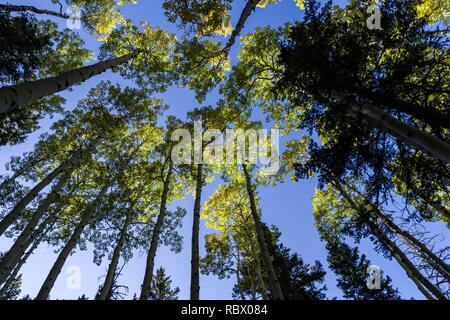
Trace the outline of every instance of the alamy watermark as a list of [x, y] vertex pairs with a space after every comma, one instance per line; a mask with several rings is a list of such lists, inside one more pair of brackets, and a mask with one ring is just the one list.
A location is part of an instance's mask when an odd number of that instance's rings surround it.
[[78, 6], [74, 5], [72, 5], [67, 8], [66, 13], [69, 17], [66, 22], [67, 29], [68, 28], [72, 30], [77, 30], [81, 29], [81, 10]]
[[246, 164], [261, 165], [264, 174], [269, 175], [273, 175], [277, 173], [280, 167], [279, 152], [279, 129], [270, 129], [270, 138], [267, 129], [226, 129], [224, 133], [218, 129], [211, 129], [203, 130], [203, 125], [201, 121], [195, 121], [193, 132], [183, 128], [174, 130], [171, 137], [171, 141], [177, 142], [173, 147], [171, 156], [172, 160], [175, 164], [209, 164], [224, 165]]
[[368, 29], [373, 30], [380, 30], [382, 29], [381, 24], [381, 20], [382, 16], [381, 11], [379, 5], [375, 4], [368, 6], [367, 11], [368, 15], [369, 13], [370, 15], [366, 21], [367, 27]]
[[68, 276], [66, 282], [66, 287], [70, 290], [81, 290], [81, 269], [79, 266], [75, 265], [71, 265], [67, 267], [66, 273]]
[[381, 288], [381, 268], [375, 265], [371, 265], [367, 268], [367, 272], [368, 276], [366, 284], [368, 289], [371, 290], [380, 290]]

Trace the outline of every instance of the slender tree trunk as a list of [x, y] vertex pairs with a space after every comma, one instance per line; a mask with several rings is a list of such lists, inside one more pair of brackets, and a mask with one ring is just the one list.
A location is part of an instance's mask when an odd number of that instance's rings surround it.
[[241, 264], [239, 252], [238, 250], [237, 255], [237, 260], [236, 265], [237, 263], [236, 270], [236, 278], [237, 284], [239, 291], [239, 293], [241, 300], [245, 300], [245, 296], [242, 289], [241, 278], [240, 276]]
[[50, 193], [42, 202], [36, 210], [25, 228], [1, 261], [0, 264], [0, 285], [5, 280], [10, 272], [18, 262], [21, 257], [29, 245], [27, 245], [28, 241], [34, 230], [50, 206], [55, 200], [62, 189], [69, 179], [74, 169], [73, 167], [70, 171], [65, 172], [59, 181], [54, 187]]
[[368, 125], [375, 126], [401, 140], [405, 143], [427, 153], [432, 155], [446, 163], [450, 163], [450, 145], [447, 143], [425, 132], [408, 125], [394, 118], [384, 111], [377, 107], [367, 104], [358, 105], [354, 104], [349, 105], [348, 115], [358, 119], [360, 116], [365, 119]]
[[[385, 249], [389, 251], [391, 255], [395, 258], [405, 271], [410, 278], [416, 283], [416, 281], [420, 282], [422, 286], [431, 292], [437, 299], [442, 300], [446, 300], [445, 295], [435, 286], [427, 279], [422, 275], [408, 258], [405, 253], [401, 251], [395, 243], [385, 235], [383, 231], [378, 228], [377, 224], [373, 220], [369, 218], [367, 222], [369, 228], [374, 236], [378, 239]], [[359, 205], [355, 202], [339, 183], [334, 183], [343, 197], [356, 212], [360, 214], [361, 210]], [[418, 287], [420, 291], [422, 287]]]
[[[355, 192], [364, 199], [364, 200], [370, 207], [373, 214], [384, 223], [386, 224], [388, 228], [404, 241], [408, 246], [419, 254], [426, 262], [432, 266], [450, 283], [450, 266], [432, 252], [429, 248], [408, 232], [400, 228], [390, 217], [385, 214], [376, 206], [369, 201], [360, 191], [344, 182], [341, 183], [346, 186]], [[340, 192], [346, 192], [341, 188]]]
[[99, 295], [98, 300], [106, 300], [108, 297], [112, 287], [116, 273], [118, 262], [119, 264], [120, 254], [126, 241], [127, 234], [128, 228], [131, 222], [132, 212], [132, 207], [128, 212], [123, 226], [121, 230], [120, 235], [111, 260], [103, 286]]
[[257, 211], [255, 199], [250, 176], [248, 172], [245, 163], [242, 166], [246, 179], [246, 184], [247, 190], [249, 197], [251, 209], [252, 216], [254, 220], [256, 232], [257, 237], [263, 260], [264, 268], [267, 273], [273, 297], [277, 300], [283, 300], [283, 296], [279, 282], [272, 263], [272, 259], [268, 250], [261, 221]]
[[151, 243], [147, 257], [145, 274], [141, 290], [140, 300], [148, 300], [150, 296], [152, 279], [153, 275], [154, 266], [154, 262], [156, 255], [157, 250], [159, 243], [160, 234], [163, 226], [165, 217], [167, 212], [166, 207], [170, 184], [171, 177], [173, 168], [173, 164], [170, 160], [169, 169], [167, 175], [164, 181], [162, 194], [161, 197], [160, 211], [152, 235]]
[[379, 219], [383, 222], [396, 234], [412, 249], [418, 253], [423, 259], [440, 273], [450, 284], [450, 266], [437, 256], [432, 251], [408, 232], [403, 230], [394, 223], [390, 218], [385, 215], [377, 208], [372, 205], [373, 211]]
[[[255, 283], [254, 278], [253, 278], [250, 285], [251, 295], [251, 300], [256, 300], [256, 294]], [[250, 269], [247, 264], [247, 267], [246, 265], [247, 272], [250, 276], [251, 273], [253, 275]], [[267, 299], [262, 299], [265, 300]]]
[[373, 221], [369, 221], [369, 227], [374, 234], [384, 246], [391, 254], [402, 266], [410, 278], [415, 278], [439, 300], [447, 300], [446, 296], [434, 285], [420, 273], [417, 269], [404, 253], [399, 249], [397, 245], [382, 232]]
[[266, 292], [267, 289], [266, 286], [264, 279], [262, 275], [261, 264], [260, 260], [258, 256], [255, 251], [254, 256], [256, 264], [255, 266], [257, 278], [261, 289], [261, 293], [263, 300], [268, 300], [268, 298]]
[[[68, 160], [64, 161], [38, 184], [23, 198], [19, 202], [11, 211], [8, 215], [6, 215], [0, 223], [0, 237], [8, 228], [20, 215], [29, 203], [46, 187], [62, 172], [67, 172], [60, 180], [58, 184], [58, 190], [56, 192], [52, 192], [40, 206], [42, 212], [49, 208], [44, 206], [41, 208], [42, 205], [50, 205], [62, 186], [61, 181], [67, 180], [70, 176], [71, 174], [85, 157], [91, 154], [95, 147], [95, 143], [91, 143], [87, 148], [74, 151]], [[69, 176], [66, 176], [68, 172]]]
[[83, 231], [86, 226], [91, 220], [101, 203], [108, 189], [116, 182], [117, 175], [111, 182], [105, 185], [101, 190], [94, 201], [89, 207], [85, 209], [83, 213], [80, 221], [74, 230], [70, 238], [59, 255], [43, 284], [38, 294], [35, 299], [38, 300], [44, 300], [48, 299], [49, 294], [54, 285], [55, 282], [65, 262], [77, 244]]
[[201, 196], [203, 184], [203, 167], [202, 163], [197, 165], [196, 186], [195, 200], [194, 207], [193, 218], [192, 241], [191, 253], [192, 257], [191, 264], [191, 276], [190, 299], [193, 300], [199, 300], [200, 287], [199, 270], [199, 238], [200, 220], [201, 200]]
[[29, 161], [22, 167], [15, 171], [11, 177], [4, 180], [0, 185], [0, 190], [5, 188], [9, 186], [12, 183], [19, 177], [21, 176], [27, 171], [41, 160], [42, 159], [37, 159], [33, 157], [33, 158]]
[[[6, 293], [8, 289], [17, 277], [20, 270], [25, 263], [39, 245], [44, 237], [46, 236], [51, 229], [55, 221], [53, 218], [53, 222], [49, 221], [52, 219], [47, 219], [45, 223], [41, 224], [40, 228], [36, 232], [36, 237], [31, 237], [28, 242], [28, 246], [32, 244], [31, 248], [23, 255], [11, 274], [6, 281], [3, 286], [0, 290], [0, 296], [2, 296]], [[50, 225], [47, 224], [50, 223]], [[44, 228], [47, 227], [47, 229]]]
[[34, 188], [30, 190], [28, 194], [21, 199], [16, 205], [3, 219], [0, 223], [0, 236], [9, 228], [20, 215], [26, 207], [39, 193], [41, 191], [46, 187], [57, 177], [67, 164], [68, 163], [63, 163], [55, 169], [35, 186]]
[[245, 223], [243, 225], [245, 230], [249, 236], [250, 249], [254, 260], [255, 262], [255, 267], [257, 279], [261, 289], [261, 293], [263, 300], [268, 300], [268, 298], [266, 292], [267, 288], [264, 281], [261, 268], [261, 263], [259, 257], [259, 252], [257, 249], [252, 237], [253, 233], [249, 230], [248, 229]]
[[9, 213], [3, 219], [0, 223], [0, 236], [9, 228], [20, 215], [29, 203], [34, 200], [39, 193], [41, 191], [51, 183], [61, 172], [63, 170], [68, 166], [68, 162], [64, 162], [55, 169], [35, 186], [34, 188], [29, 191], [27, 195], [23, 197]]
[[28, 12], [26, 11], [32, 12], [38, 14], [43, 14], [50, 15], [61, 18], [65, 19], [69, 19], [70, 17], [69, 15], [54, 11], [42, 9], [37, 8], [33, 6], [23, 5], [9, 5], [0, 4], [0, 10], [2, 10], [10, 12]]
[[[417, 287], [419, 291], [423, 294], [426, 299], [431, 300], [436, 300], [434, 296], [422, 285], [423, 284], [411, 274], [410, 273], [409, 277]], [[402, 262], [402, 260], [397, 257], [395, 257], [395, 258], [399, 264], [403, 269], [407, 269], [407, 268]]]
[[426, 36], [437, 37], [450, 36], [450, 29], [441, 29], [443, 30], [438, 30], [428, 31], [424, 32], [425, 37]]
[[83, 67], [66, 72], [58, 76], [24, 83], [0, 88], [0, 113], [11, 112], [17, 109], [25, 106], [42, 98], [64, 90], [76, 84], [81, 83], [96, 75], [103, 73], [107, 70], [126, 62], [138, 55], [139, 51], [135, 51], [121, 57], [99, 62], [93, 65]]
[[230, 37], [224, 49], [227, 53], [235, 43], [245, 24], [247, 20], [251, 14], [256, 8], [258, 4], [262, 0], [248, 0], [242, 12], [241, 13], [239, 20]]

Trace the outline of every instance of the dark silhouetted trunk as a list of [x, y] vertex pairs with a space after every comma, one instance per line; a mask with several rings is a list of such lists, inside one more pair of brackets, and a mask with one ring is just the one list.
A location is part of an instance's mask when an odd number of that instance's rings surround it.
[[[15, 280], [20, 270], [25, 263], [39, 245], [43, 239], [48, 233], [51, 229], [55, 221], [54, 217], [53, 219], [48, 219], [43, 223], [41, 225], [36, 232], [35, 231], [36, 236], [31, 237], [28, 242], [28, 248], [32, 244], [31, 248], [23, 255], [11, 274], [7, 279], [3, 286], [0, 290], [0, 296], [4, 295]], [[44, 228], [47, 227], [47, 229]]]
[[[402, 267], [415, 284], [420, 283], [419, 289], [422, 293], [425, 287], [427, 290], [439, 300], [447, 300], [444, 294], [426, 278], [425, 278], [409, 259], [403, 251], [378, 227], [377, 223], [372, 220], [374, 219], [368, 218], [367, 224], [371, 232], [383, 246]], [[333, 184], [352, 208], [359, 214], [361, 214], [361, 208], [350, 196], [344, 189], [340, 183], [334, 182]]]
[[164, 180], [162, 193], [161, 198], [160, 210], [157, 219], [152, 235], [151, 243], [147, 257], [145, 273], [140, 296], [140, 300], [148, 300], [150, 296], [152, 279], [153, 275], [154, 266], [154, 262], [156, 255], [157, 250], [159, 243], [160, 235], [164, 221], [165, 217], [167, 213], [166, 207], [173, 167], [173, 163], [170, 160], [168, 172]]
[[200, 287], [199, 276], [200, 271], [199, 262], [199, 238], [200, 220], [201, 200], [201, 196], [203, 184], [203, 167], [202, 163], [197, 165], [196, 186], [195, 201], [194, 206], [193, 219], [191, 257], [191, 276], [190, 299], [193, 300], [199, 300]]
[[251, 14], [256, 8], [258, 4], [262, 0], [248, 0], [242, 12], [241, 13], [240, 17], [236, 26], [232, 32], [224, 50], [227, 52], [229, 52], [231, 48], [235, 43], [242, 30], [244, 27], [247, 20]]
[[9, 186], [11, 184], [18, 178], [24, 174], [28, 171], [42, 159], [37, 159], [33, 157], [28, 161], [28, 162], [16, 171], [14, 172], [12, 176], [4, 180], [0, 185], [0, 190], [5, 188]]
[[111, 261], [109, 265], [106, 277], [104, 283], [97, 300], [106, 300], [110, 294], [114, 281], [115, 276], [121, 253], [126, 241], [128, 228], [131, 222], [132, 218], [132, 207], [128, 212], [123, 226], [121, 230], [120, 235], [115, 248], [113, 254]]
[[6, 4], [8, 5], [1, 4], [0, 6], [0, 10], [2, 10], [10, 12], [32, 12], [38, 14], [43, 14], [50, 15], [61, 18], [65, 19], [69, 19], [70, 17], [69, 15], [54, 11], [50, 10], [40, 9], [33, 6], [25, 5], [12, 5]]
[[45, 214], [50, 206], [55, 200], [61, 190], [69, 179], [72, 172], [73, 172], [74, 168], [71, 171], [65, 172], [49, 194], [42, 202], [37, 209], [20, 235], [16, 240], [13, 245], [0, 262], [0, 283], [2, 283], [7, 277], [10, 272], [18, 262], [20, 258], [28, 247], [29, 246], [28, 241], [39, 222]]

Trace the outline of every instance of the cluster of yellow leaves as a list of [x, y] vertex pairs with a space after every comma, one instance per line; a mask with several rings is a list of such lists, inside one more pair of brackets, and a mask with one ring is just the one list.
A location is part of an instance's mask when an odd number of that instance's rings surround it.
[[[440, 190], [433, 195], [430, 199], [423, 199], [415, 193], [415, 190], [411, 190], [402, 178], [398, 175], [400, 162], [396, 161], [391, 164], [393, 173], [395, 173], [392, 178], [392, 182], [395, 187], [395, 193], [408, 199], [408, 205], [417, 209], [426, 207], [427, 211], [432, 213], [432, 219], [440, 220], [446, 222], [450, 227], [450, 220], [443, 214], [441, 208], [433, 207], [430, 202], [436, 203], [442, 206], [448, 213], [450, 210], [450, 186], [445, 189], [439, 188]], [[414, 185], [417, 190], [423, 190], [430, 186], [425, 185], [419, 176], [411, 175], [411, 184]]]
[[179, 62], [175, 64], [179, 65], [179, 73], [183, 79], [183, 83], [196, 92], [196, 97], [198, 101], [203, 101], [206, 95], [213, 86], [218, 82], [224, 79], [227, 71], [230, 69], [230, 61], [228, 57], [221, 49], [221, 44], [218, 42], [212, 42], [208, 40], [199, 41], [197, 38], [191, 41], [186, 41], [179, 46]]
[[202, 219], [206, 219], [206, 227], [220, 231], [225, 231], [227, 230], [238, 221], [246, 221], [251, 214], [247, 191], [242, 183], [237, 183], [236, 182], [223, 186], [219, 186], [215, 192], [205, 204], [202, 213]]
[[166, 15], [169, 19], [170, 22], [174, 22], [179, 21], [182, 27], [187, 27], [187, 30], [193, 31], [197, 37], [220, 35], [226, 36], [232, 32], [231, 18], [229, 12], [231, 8], [231, 0], [211, 0], [207, 1], [197, 0], [188, 1], [170, 0], [164, 0], [163, 7], [166, 11]]
[[221, 7], [223, 10], [223, 12], [211, 11], [209, 12], [201, 18], [202, 20], [200, 25], [196, 33], [196, 36], [199, 37], [207, 36], [214, 33], [215, 34], [223, 36], [226, 36], [231, 34], [233, 30], [231, 23], [231, 17], [225, 7]]
[[341, 231], [341, 226], [345, 221], [354, 216], [355, 212], [349, 206], [345, 200], [339, 198], [339, 193], [330, 185], [328, 185], [326, 190], [317, 189], [313, 197], [313, 209], [317, 228], [321, 233], [325, 240], [333, 240], [333, 239], [341, 236], [340, 229]]
[[80, 7], [82, 14], [82, 20], [85, 26], [90, 30], [96, 33], [99, 41], [106, 41], [108, 36], [114, 28], [126, 22], [121, 13], [117, 7], [128, 3], [137, 4], [137, 0], [121, 0], [116, 2], [115, 0], [73, 0], [69, 1], [69, 5], [74, 5]]
[[445, 25], [449, 25], [450, 21], [450, 0], [423, 0], [417, 7], [418, 16], [421, 18], [425, 18], [431, 23], [443, 22]]
[[[308, 160], [308, 146], [311, 140], [312, 139], [304, 134], [300, 139], [296, 139], [290, 140], [286, 143], [286, 149], [283, 153], [282, 160], [285, 165], [288, 172], [294, 172], [294, 165], [298, 165]], [[295, 176], [290, 177], [294, 180], [296, 180]], [[315, 175], [311, 172], [311, 176]]]
[[[258, 3], [258, 7], [263, 8], [270, 4], [275, 4], [279, 2], [281, 0], [262, 0]], [[294, 0], [296, 6], [303, 10], [305, 6], [305, 1], [303, 0]]]

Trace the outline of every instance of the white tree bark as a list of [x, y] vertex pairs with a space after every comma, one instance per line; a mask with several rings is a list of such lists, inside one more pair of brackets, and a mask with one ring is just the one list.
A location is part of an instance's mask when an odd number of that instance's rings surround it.
[[76, 84], [81, 83], [96, 75], [100, 74], [137, 56], [138, 50], [121, 57], [99, 62], [93, 65], [72, 70], [55, 77], [48, 78], [0, 88], [0, 114], [2, 113], [11, 112], [19, 108], [21, 108], [46, 96], [48, 96], [64, 90]]
[[0, 262], [0, 284], [3, 283], [20, 259], [28, 247], [27, 243], [33, 232], [41, 219], [47, 210], [54, 201], [59, 193], [70, 177], [72, 171], [65, 173], [54, 187], [50, 193], [42, 202], [36, 210], [25, 228], [8, 251]]
[[34, 188], [30, 190], [28, 194], [23, 197], [16, 205], [3, 219], [0, 223], [0, 236], [9, 228], [20, 215], [29, 203], [35, 199], [38, 194], [56, 178], [67, 165], [67, 163], [63, 163], [55, 169], [35, 186]]
[[378, 127], [382, 130], [401, 140], [407, 144], [431, 155], [447, 163], [450, 163], [450, 145], [444, 141], [440, 140], [428, 133], [415, 128], [404, 123], [394, 118], [380, 108], [367, 104], [363, 104], [359, 105], [355, 104], [350, 104], [348, 107], [348, 115], [356, 119], [361, 118], [365, 119], [367, 124], [371, 126]]
[[55, 282], [60, 273], [63, 266], [70, 254], [77, 244], [83, 231], [86, 226], [91, 220], [101, 203], [107, 191], [111, 185], [115, 183], [116, 177], [111, 182], [105, 185], [99, 193], [96, 198], [87, 209], [83, 212], [81, 220], [75, 228], [70, 238], [58, 256], [58, 257], [50, 271], [41, 288], [35, 299], [38, 300], [44, 300], [48, 299], [49, 294], [54, 285]]
[[274, 269], [271, 256], [268, 250], [261, 221], [257, 211], [255, 199], [250, 176], [247, 169], [247, 167], [244, 163], [242, 166], [246, 179], [246, 184], [247, 190], [249, 197], [252, 216], [254, 221], [257, 238], [263, 261], [263, 265], [268, 277], [271, 290], [274, 299], [279, 300], [283, 300], [283, 296], [279, 281]]

